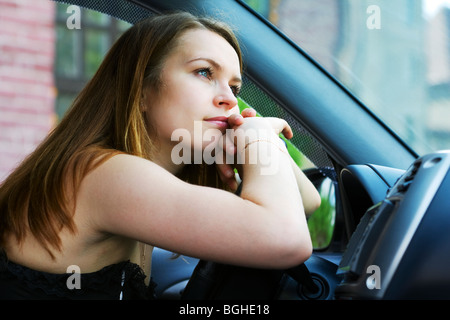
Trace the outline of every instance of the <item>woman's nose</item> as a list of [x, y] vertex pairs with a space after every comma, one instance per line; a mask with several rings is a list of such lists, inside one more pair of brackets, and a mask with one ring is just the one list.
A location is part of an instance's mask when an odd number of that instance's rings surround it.
[[225, 90], [221, 90], [221, 92], [214, 97], [214, 101], [213, 101], [215, 106], [220, 108], [224, 108], [227, 110], [234, 108], [237, 104], [238, 103], [237, 98], [230, 87], [226, 87], [229, 88]]

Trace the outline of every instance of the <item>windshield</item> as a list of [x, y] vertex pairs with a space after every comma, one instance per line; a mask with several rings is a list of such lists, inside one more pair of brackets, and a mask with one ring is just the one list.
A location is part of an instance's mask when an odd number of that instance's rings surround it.
[[450, 149], [450, 0], [382, 0], [372, 1], [350, 0], [245, 0], [246, 3], [266, 18], [296, 43], [361, 101], [420, 155], [435, 150]]

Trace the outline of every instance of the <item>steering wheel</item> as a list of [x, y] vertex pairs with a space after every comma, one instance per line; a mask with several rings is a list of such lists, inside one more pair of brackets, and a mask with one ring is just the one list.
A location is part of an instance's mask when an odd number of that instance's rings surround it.
[[247, 299], [256, 300], [272, 300], [278, 297], [280, 285], [285, 274], [290, 276], [305, 288], [303, 289], [312, 294], [320, 290], [313, 280], [305, 264], [286, 270], [279, 270], [248, 268], [217, 263], [209, 261], [200, 260], [197, 265], [182, 295], [181, 299], [192, 300], [225, 300], [229, 299], [238, 300], [243, 300]]

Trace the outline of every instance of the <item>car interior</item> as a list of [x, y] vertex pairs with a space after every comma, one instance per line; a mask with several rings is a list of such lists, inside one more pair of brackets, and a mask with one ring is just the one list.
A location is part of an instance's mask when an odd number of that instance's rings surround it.
[[[172, 253], [159, 248], [154, 248], [152, 260], [152, 278], [157, 283], [156, 294], [159, 300], [213, 300], [218, 299], [319, 300], [380, 299], [450, 299], [450, 257], [446, 249], [450, 249], [450, 202], [448, 198], [450, 187], [450, 151], [435, 152], [420, 156], [411, 148], [342, 84], [281, 31], [249, 7], [243, 0], [111, 0], [107, 1], [85, 0], [67, 0], [63, 2], [103, 13], [132, 24], [150, 15], [166, 12], [183, 10], [220, 18], [234, 27], [243, 50], [244, 62], [244, 84], [239, 97], [240, 107], [252, 106], [261, 116], [273, 116], [285, 119], [293, 129], [294, 137], [290, 142], [290, 151], [304, 171], [321, 193], [323, 210], [328, 212], [331, 228], [325, 244], [317, 243], [312, 255], [304, 264], [288, 270], [266, 270], [227, 265], [184, 256], [174, 258]], [[311, 235], [319, 238], [320, 231]]]

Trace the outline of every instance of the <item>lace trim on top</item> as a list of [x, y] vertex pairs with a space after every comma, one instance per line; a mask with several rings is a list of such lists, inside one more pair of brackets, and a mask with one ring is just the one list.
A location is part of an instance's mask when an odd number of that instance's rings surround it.
[[72, 273], [55, 274], [39, 271], [20, 265], [8, 260], [5, 252], [0, 249], [0, 284], [2, 277], [10, 279], [16, 279], [20, 284], [24, 285], [33, 292], [47, 295], [62, 298], [78, 298], [78, 299], [99, 297], [105, 299], [150, 299], [154, 298], [154, 282], [150, 280], [150, 284], [147, 288], [144, 281], [145, 275], [141, 268], [136, 264], [126, 261], [104, 267], [100, 270], [90, 273], [80, 273], [80, 284], [79, 288], [69, 289], [68, 283], [72, 285], [71, 277]]

